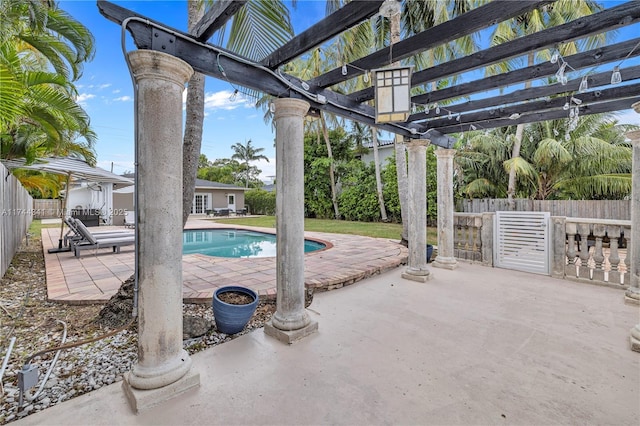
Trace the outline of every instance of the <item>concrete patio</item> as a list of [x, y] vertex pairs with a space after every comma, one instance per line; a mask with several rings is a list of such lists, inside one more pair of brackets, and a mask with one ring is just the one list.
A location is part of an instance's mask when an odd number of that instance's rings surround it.
[[320, 326], [319, 332], [289, 347], [258, 330], [193, 356], [193, 370], [201, 375], [199, 388], [135, 416], [119, 383], [84, 395], [15, 422], [20, 425], [207, 424], [560, 424], [637, 425], [640, 420], [640, 355], [629, 350], [629, 330], [639, 321], [638, 307], [623, 304], [624, 293], [620, 290], [519, 272], [461, 263], [456, 271], [433, 269], [434, 278], [426, 284], [400, 279], [401, 267], [335, 291], [317, 294], [309, 311]]
[[[48, 299], [52, 301], [74, 304], [99, 303], [106, 302], [118, 289], [123, 281], [130, 277], [134, 270], [134, 246], [123, 246], [120, 253], [112, 253], [108, 248], [97, 251], [86, 250], [78, 260], [69, 252], [53, 254], [47, 252], [48, 248], [57, 247], [60, 234], [59, 228], [44, 228], [42, 234], [47, 279]], [[408, 250], [394, 241], [351, 235], [331, 234], [307, 231], [306, 237], [320, 240], [331, 245], [329, 249], [305, 254], [305, 281], [307, 286], [323, 289], [337, 288], [406, 263]], [[210, 303], [215, 289], [227, 285], [242, 285], [254, 289], [262, 297], [276, 297], [276, 257], [254, 258], [221, 258], [195, 254], [183, 255], [183, 300], [188, 303]], [[234, 225], [219, 224], [209, 220], [190, 218], [185, 229], [234, 228]], [[251, 229], [272, 233], [274, 229], [252, 227]], [[102, 231], [113, 227], [89, 228]]]

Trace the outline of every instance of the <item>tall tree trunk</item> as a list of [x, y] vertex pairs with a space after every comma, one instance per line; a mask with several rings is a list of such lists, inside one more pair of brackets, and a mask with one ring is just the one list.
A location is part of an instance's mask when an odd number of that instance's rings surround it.
[[329, 168], [332, 201], [334, 209], [335, 219], [340, 219], [340, 214], [337, 199], [337, 193], [335, 181], [335, 173], [333, 161], [332, 151], [328, 131], [324, 117], [322, 113], [320, 119], [322, 130], [323, 136], [326, 144], [327, 150], [327, 154], [330, 161]]
[[401, 211], [402, 230], [401, 239], [401, 244], [408, 246], [408, 185], [408, 176], [406, 154], [406, 145], [404, 144], [400, 135], [395, 135], [395, 139], [394, 143], [396, 162], [396, 173], [398, 184], [398, 193]]
[[[187, 90], [185, 126], [183, 144], [183, 197], [182, 201], [183, 209], [183, 226], [185, 225], [190, 213], [195, 190], [195, 183], [202, 140], [204, 113], [204, 99], [205, 75], [196, 72], [189, 81]], [[188, 1], [188, 26], [190, 29], [201, 19], [204, 14], [204, 6], [203, 2], [197, 1]]]
[[[398, 191], [401, 213], [402, 226], [401, 244], [408, 246], [408, 195], [408, 176], [406, 158], [406, 145], [404, 144], [402, 136], [395, 134], [394, 143], [396, 159], [396, 168], [398, 184]], [[400, 14], [395, 14], [390, 19], [390, 41], [391, 45], [400, 41]], [[391, 65], [398, 66], [397, 62]]]
[[384, 202], [384, 198], [382, 188], [382, 182], [381, 177], [378, 144], [377, 130], [375, 127], [371, 127], [372, 137], [372, 141], [374, 156], [375, 173], [376, 181], [376, 188], [380, 211], [381, 217], [382, 222], [388, 222], [388, 219]]
[[[509, 171], [508, 186], [507, 194], [508, 204], [512, 211], [515, 207], [515, 201], [514, 201], [516, 189], [516, 169], [514, 165]], [[516, 128], [516, 132], [511, 158], [513, 159], [520, 156], [520, 151], [524, 130], [525, 124], [518, 124]], [[530, 52], [528, 55], [528, 67], [532, 66], [534, 63], [534, 53]], [[531, 81], [527, 81], [524, 85], [525, 89], [531, 87]]]

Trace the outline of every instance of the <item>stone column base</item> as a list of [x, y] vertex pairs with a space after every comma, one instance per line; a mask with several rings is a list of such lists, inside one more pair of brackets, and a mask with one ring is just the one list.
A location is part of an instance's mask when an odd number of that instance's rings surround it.
[[318, 323], [312, 320], [305, 326], [299, 329], [293, 330], [282, 330], [275, 327], [270, 319], [264, 326], [264, 331], [266, 335], [273, 337], [282, 342], [287, 344], [291, 344], [313, 333], [317, 332], [318, 328]]
[[417, 270], [409, 268], [400, 275], [404, 279], [410, 280], [418, 282], [426, 282], [428, 281], [433, 277], [429, 270]]
[[630, 287], [626, 290], [625, 295], [625, 304], [634, 305], [638, 306], [639, 304], [640, 306], [640, 290], [633, 287]]
[[435, 260], [432, 264], [433, 267], [452, 270], [456, 269], [458, 267], [458, 263], [456, 258], [454, 257], [447, 257], [437, 256]]
[[122, 386], [128, 401], [135, 412], [137, 413], [162, 403], [180, 395], [192, 389], [199, 387], [200, 383], [200, 378], [199, 374], [190, 370], [187, 374], [177, 381], [161, 388], [146, 390], [137, 389], [131, 386], [129, 382], [129, 373], [124, 374]]
[[632, 351], [640, 352], [640, 324], [638, 324], [633, 328], [631, 329], [630, 342], [630, 346]]

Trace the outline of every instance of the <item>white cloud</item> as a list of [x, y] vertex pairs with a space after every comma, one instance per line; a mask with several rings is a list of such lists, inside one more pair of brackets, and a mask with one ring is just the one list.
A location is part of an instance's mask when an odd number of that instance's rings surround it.
[[118, 97], [113, 99], [114, 101], [127, 102], [132, 101], [132, 97], [128, 96], [125, 95], [125, 96]]
[[98, 86], [98, 90], [99, 89], [101, 90], [109, 87], [112, 85], [109, 83], [105, 84], [102, 84]]
[[214, 110], [233, 110], [241, 107], [250, 108], [254, 107], [254, 102], [239, 93], [235, 95], [235, 99], [232, 100], [234, 92], [227, 90], [205, 94], [205, 109]]
[[115, 89], [111, 92], [114, 94], [117, 94], [121, 92], [121, 90], [119, 89]]
[[90, 99], [95, 98], [95, 95], [93, 94], [85, 93], [81, 93], [77, 96], [76, 101], [77, 103], [83, 106], [86, 106], [86, 101], [88, 101]]
[[264, 181], [271, 181], [275, 175], [276, 166], [276, 162], [275, 158], [269, 158], [269, 162], [263, 160], [259, 160], [251, 163], [251, 165], [255, 166], [262, 171], [261, 172], [258, 178]]

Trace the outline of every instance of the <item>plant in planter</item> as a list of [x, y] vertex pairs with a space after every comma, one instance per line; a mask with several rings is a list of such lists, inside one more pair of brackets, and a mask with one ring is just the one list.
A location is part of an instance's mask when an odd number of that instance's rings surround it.
[[218, 289], [214, 292], [212, 304], [213, 313], [218, 331], [227, 334], [234, 334], [242, 331], [251, 318], [256, 309], [259, 300], [258, 295], [254, 290], [245, 287], [237, 286], [226, 286]]

